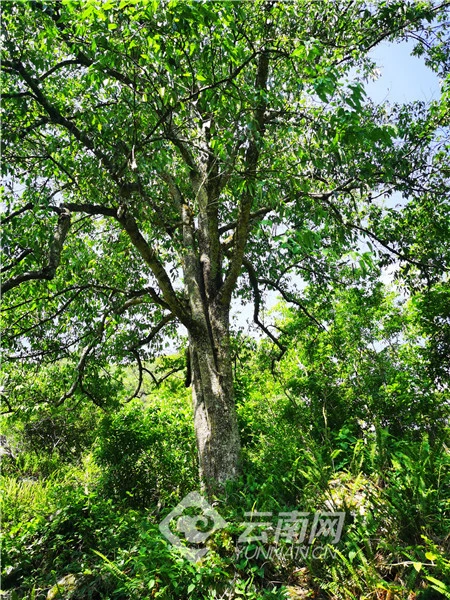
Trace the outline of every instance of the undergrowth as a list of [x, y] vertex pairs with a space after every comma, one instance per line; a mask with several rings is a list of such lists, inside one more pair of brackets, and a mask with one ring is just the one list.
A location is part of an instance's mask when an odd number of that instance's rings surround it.
[[[443, 438], [430, 444], [426, 433], [418, 440], [397, 440], [386, 431], [363, 436], [347, 425], [320, 443], [304, 432], [289, 433], [285, 418], [286, 400], [278, 395], [264, 414], [241, 406], [240, 417], [251, 441], [244, 449], [244, 475], [212, 503], [226, 523], [206, 540], [207, 555], [194, 564], [160, 532], [159, 525], [187, 493], [197, 489], [193, 435], [186, 403], [145, 406], [137, 402], [99, 420], [95, 445], [75, 464], [65, 463], [43, 476], [26, 472], [33, 460], [23, 457], [3, 475], [3, 545], [2, 588], [9, 598], [135, 599], [294, 598], [371, 599], [428, 599], [449, 597], [450, 455]], [[345, 511], [345, 522], [339, 542], [324, 544], [321, 553], [295, 553], [295, 543], [275, 535], [279, 514], [295, 511], [314, 513], [318, 511]], [[271, 513], [265, 539], [244, 543], [240, 540], [250, 511]]]

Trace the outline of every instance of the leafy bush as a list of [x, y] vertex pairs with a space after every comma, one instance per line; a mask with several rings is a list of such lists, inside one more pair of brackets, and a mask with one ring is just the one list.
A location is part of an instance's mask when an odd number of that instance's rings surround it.
[[21, 410], [3, 419], [3, 431], [7, 433], [6, 440], [11, 447], [12, 453], [3, 464], [2, 473], [21, 477], [47, 477], [54, 471], [61, 468], [62, 464], [80, 464], [84, 454], [90, 450], [97, 434], [97, 427], [100, 416], [100, 411], [97, 407], [69, 404], [62, 407], [53, 407], [47, 404], [31, 407], [27, 410]]
[[96, 460], [102, 471], [100, 486], [106, 496], [124, 502], [129, 506], [144, 507], [166, 500], [171, 497], [180, 498], [195, 487], [197, 474], [195, 440], [193, 432], [192, 418], [186, 405], [182, 401], [174, 402], [172, 406], [158, 405], [144, 406], [141, 401], [135, 401], [113, 415], [108, 415], [104, 418], [100, 427], [100, 433], [95, 453]]

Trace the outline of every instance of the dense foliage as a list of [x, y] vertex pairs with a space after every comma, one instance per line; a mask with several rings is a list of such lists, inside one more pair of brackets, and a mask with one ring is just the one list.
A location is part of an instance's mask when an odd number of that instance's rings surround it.
[[[448, 2], [322, 1], [85, 0], [2, 2], [4, 233], [1, 249], [3, 284], [2, 462], [3, 514], [2, 594], [11, 599], [195, 600], [285, 598], [411, 600], [450, 598], [450, 476], [449, 425], [450, 337], [449, 80]], [[441, 96], [429, 103], [375, 105], [364, 93], [365, 82], [376, 73], [369, 51], [383, 40], [398, 41], [415, 38], [415, 51], [441, 78]], [[191, 563], [159, 527], [189, 492], [200, 489], [226, 523], [206, 540], [207, 555]], [[277, 514], [339, 510], [345, 514], [341, 538], [322, 547], [312, 535], [305, 555], [295, 555], [290, 539], [276, 538]], [[242, 544], [246, 512], [269, 512], [268, 539]], [[233, 298], [253, 305], [253, 321], [264, 339], [229, 323]], [[264, 306], [267, 292], [277, 292], [279, 303], [269, 315]], [[178, 533], [198, 514], [190, 506], [177, 523]], [[206, 520], [195, 532], [208, 533]]]
[[[62, 441], [48, 445], [49, 418], [48, 407], [8, 417], [7, 427], [10, 455], [3, 460], [4, 518], [3, 586], [21, 598], [255, 598], [449, 598], [450, 456], [448, 445], [448, 375], [434, 378], [436, 368], [446, 369], [436, 355], [436, 339], [427, 333], [434, 313], [427, 305], [428, 291], [404, 301], [374, 279], [371, 285], [335, 288], [331, 300], [320, 299], [312, 288], [304, 293], [309, 306], [326, 326], [320, 328], [302, 312], [279, 305], [277, 322], [288, 348], [281, 361], [273, 362], [274, 348], [237, 332], [234, 343], [237, 407], [243, 443], [244, 476], [216, 501], [228, 525], [208, 540], [209, 552], [200, 563], [191, 564], [173, 549], [158, 529], [159, 523], [188, 492], [197, 487], [195, 442], [189, 400], [182, 378], [167, 379], [158, 389], [148, 375], [143, 386], [150, 394], [111, 412], [78, 408], [76, 429], [72, 412], [60, 408], [52, 410], [52, 435]], [[236, 554], [245, 511], [317, 510], [329, 506], [347, 511], [344, 532], [333, 557], [296, 559], [287, 552], [266, 559]], [[440, 284], [434, 293], [445, 294], [446, 285]]]
[[[163, 349], [165, 339], [186, 328], [200, 476], [210, 491], [239, 475], [241, 446], [235, 406], [229, 330], [232, 297], [254, 302], [254, 321], [281, 351], [284, 341], [259, 318], [265, 292], [273, 290], [300, 307], [304, 302], [302, 287], [306, 282], [323, 290], [337, 279], [351, 284], [355, 263], [367, 270], [376, 255], [382, 255], [384, 264], [396, 264], [411, 287], [436, 284], [449, 265], [449, 205], [440, 201], [449, 191], [447, 3], [428, 1], [330, 2], [313, 0], [241, 2], [62, 0], [50, 3], [30, 0], [3, 2], [2, 84], [3, 88], [3, 171], [6, 183], [3, 246], [4, 342], [11, 371], [7, 386], [11, 411], [33, 402], [91, 401], [101, 407], [125, 399], [123, 379], [130, 364], [136, 369], [136, 384], [129, 397], [140, 396], [145, 362]], [[376, 71], [369, 51], [383, 40], [396, 41], [411, 37], [419, 41], [416, 50], [442, 78], [442, 96], [427, 104], [377, 105], [368, 99], [363, 86]], [[395, 192], [409, 201], [406, 210], [396, 211], [387, 200]]]

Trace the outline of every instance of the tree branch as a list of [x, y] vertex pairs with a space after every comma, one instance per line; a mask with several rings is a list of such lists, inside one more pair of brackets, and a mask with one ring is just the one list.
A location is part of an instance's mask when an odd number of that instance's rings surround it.
[[297, 306], [310, 320], [316, 324], [319, 329], [326, 331], [326, 327], [316, 319], [300, 301], [291, 294], [282, 288], [279, 283], [270, 280], [265, 278], [259, 278], [257, 282], [267, 285], [280, 292], [280, 293], [284, 300], [288, 302]]
[[128, 397], [125, 401], [126, 404], [138, 396], [142, 386], [143, 380], [143, 366], [141, 358], [138, 352], [135, 349], [132, 353], [136, 360], [138, 367], [138, 382], [134, 391], [131, 396]]
[[234, 251], [230, 262], [230, 266], [220, 293], [219, 301], [225, 305], [229, 304], [242, 264], [249, 228], [250, 214], [255, 192], [254, 187], [256, 183], [256, 168], [259, 160], [260, 152], [259, 146], [260, 140], [264, 133], [264, 117], [266, 106], [263, 94], [267, 86], [269, 71], [269, 56], [268, 52], [262, 52], [259, 58], [255, 86], [260, 98], [254, 114], [256, 130], [250, 140], [246, 153], [246, 189], [243, 193], [239, 207], [239, 213], [235, 230]]
[[72, 212], [82, 212], [91, 215], [101, 215], [110, 217], [117, 218], [117, 210], [114, 208], [105, 207], [100, 205], [89, 204], [85, 204], [73, 203], [69, 202], [62, 205], [63, 208], [66, 208]]
[[4, 283], [2, 287], [2, 292], [5, 293], [25, 282], [31, 280], [50, 280], [54, 278], [60, 262], [61, 254], [65, 240], [71, 224], [71, 220], [69, 211], [64, 211], [59, 215], [57, 227], [50, 246], [48, 260], [48, 264], [42, 269], [38, 271], [30, 271], [11, 278]]
[[148, 288], [153, 297], [160, 305], [169, 307], [172, 312], [185, 324], [189, 322], [189, 318], [185, 310], [177, 296], [170, 280], [163, 266], [160, 262], [155, 252], [147, 242], [140, 232], [135, 219], [124, 205], [118, 209], [89, 204], [66, 203], [63, 206], [74, 212], [83, 212], [93, 215], [101, 215], [113, 217], [119, 222], [128, 235], [131, 241], [152, 271], [156, 278], [163, 294], [162, 300], [153, 288]]
[[4, 60], [4, 64], [8, 67], [19, 73], [28, 86], [32, 91], [38, 103], [42, 106], [49, 116], [52, 123], [61, 125], [75, 137], [84, 147], [92, 152], [102, 163], [113, 177], [115, 174], [115, 170], [112, 163], [104, 153], [100, 151], [86, 133], [78, 129], [74, 123], [62, 115], [60, 111], [49, 101], [40, 88], [37, 80], [32, 77], [20, 61], [10, 61]]
[[[25, 329], [20, 330], [19, 332], [11, 336], [4, 336], [7, 341], [10, 341], [16, 338], [23, 336], [46, 323], [51, 321], [63, 313], [74, 300], [81, 294], [82, 290], [76, 291], [72, 297], [68, 300], [55, 312], [49, 316], [45, 318], [40, 320], [35, 324]], [[14, 325], [20, 321], [18, 320]]]
[[150, 332], [146, 337], [134, 344], [130, 350], [132, 352], [136, 351], [137, 349], [141, 347], [149, 344], [155, 337], [167, 324], [175, 319], [175, 314], [169, 314], [164, 316], [158, 324], [154, 326]]
[[18, 216], [23, 213], [34, 208], [34, 204], [30, 202], [23, 207], [15, 211], [7, 216], [3, 218], [2, 217], [3, 224], [7, 223], [15, 217]]
[[[99, 331], [93, 341], [84, 347], [77, 365], [77, 375], [72, 385], [68, 391], [64, 393], [58, 401], [57, 400], [56, 406], [61, 405], [64, 401], [73, 396], [78, 387], [81, 386], [87, 359], [90, 353], [98, 342], [98, 338], [103, 336], [105, 321], [107, 316], [104, 316], [101, 323], [100, 322]], [[85, 393], [84, 389], [81, 390]]]
[[39, 80], [42, 81], [51, 75], [57, 70], [66, 66], [71, 65], [80, 65], [81, 63], [79, 59], [66, 59], [55, 65], [53, 67], [43, 74], [39, 76]]
[[369, 230], [363, 227], [350, 223], [346, 223], [347, 227], [360, 231], [364, 233], [373, 239], [391, 253], [395, 255], [402, 260], [423, 269], [427, 270], [433, 265], [426, 264], [415, 260], [396, 250], [391, 246], [385, 242], [375, 234]]
[[[271, 212], [275, 210], [275, 208], [264, 207], [262, 208], [250, 213], [249, 218], [249, 222], [253, 221], [259, 217], [264, 216]], [[219, 234], [222, 235], [228, 231], [233, 230], [237, 227], [238, 221], [234, 221], [220, 227], [219, 230]]]
[[0, 268], [0, 272], [1, 274], [11, 269], [21, 262], [23, 260], [30, 254], [34, 251], [30, 248], [26, 248], [13, 260], [7, 265]]
[[170, 280], [170, 279], [152, 247], [147, 242], [141, 233], [134, 218], [125, 206], [121, 206], [117, 211], [117, 219], [123, 228], [127, 233], [132, 243], [136, 248], [148, 266], [149, 266], [157, 280], [163, 296], [164, 300], [169, 307], [173, 314], [177, 316], [183, 324], [190, 325], [190, 318], [185, 308], [177, 296]]
[[254, 310], [253, 317], [254, 321], [258, 326], [272, 341], [281, 351], [279, 358], [283, 356], [287, 349], [287, 347], [282, 344], [259, 319], [259, 315], [261, 300], [261, 294], [259, 290], [257, 274], [253, 266], [249, 260], [244, 257], [243, 264], [248, 273], [251, 286], [252, 286], [254, 298]]

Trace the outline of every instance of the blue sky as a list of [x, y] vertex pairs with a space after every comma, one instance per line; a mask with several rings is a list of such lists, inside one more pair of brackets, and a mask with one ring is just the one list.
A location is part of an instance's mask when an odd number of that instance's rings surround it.
[[422, 58], [411, 56], [411, 52], [416, 44], [412, 41], [397, 43], [383, 43], [374, 49], [371, 54], [381, 71], [381, 77], [377, 80], [366, 85], [366, 89], [369, 96], [376, 102], [386, 101], [403, 103], [415, 100], [421, 100], [427, 102], [438, 98], [440, 90], [438, 77], [425, 64]]

